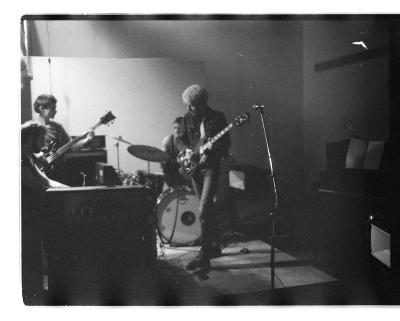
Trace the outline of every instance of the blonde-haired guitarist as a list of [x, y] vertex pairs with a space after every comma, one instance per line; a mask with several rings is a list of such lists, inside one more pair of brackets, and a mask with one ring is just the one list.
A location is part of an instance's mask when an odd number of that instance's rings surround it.
[[[193, 187], [200, 200], [200, 205], [199, 210], [201, 222], [201, 250], [198, 257], [189, 263], [187, 268], [191, 270], [199, 269], [204, 271], [210, 269], [210, 258], [220, 255], [221, 251], [219, 245], [214, 199], [218, 186], [218, 177], [220, 162], [221, 158], [229, 155], [230, 139], [229, 133], [225, 135], [214, 144], [209, 144], [206, 154], [195, 168], [191, 171]], [[199, 85], [191, 85], [182, 94], [183, 103], [187, 106], [187, 111], [184, 118], [186, 140], [192, 148], [198, 145], [200, 141], [207, 138], [211, 138], [227, 126], [226, 118], [223, 113], [212, 109], [207, 105], [208, 97], [207, 90]]]

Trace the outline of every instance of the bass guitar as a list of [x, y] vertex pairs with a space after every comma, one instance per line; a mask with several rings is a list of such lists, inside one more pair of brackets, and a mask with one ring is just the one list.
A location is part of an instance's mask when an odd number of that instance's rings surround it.
[[249, 113], [244, 113], [235, 117], [233, 121], [227, 126], [217, 134], [211, 138], [202, 138], [195, 148], [187, 148], [179, 153], [177, 157], [177, 160], [180, 165], [182, 171], [188, 174], [192, 174], [196, 170], [200, 164], [202, 164], [206, 161], [213, 144], [231, 130], [232, 128], [240, 126], [248, 121], [249, 121]]
[[36, 157], [36, 164], [41, 171], [45, 173], [49, 173], [53, 168], [56, 161], [59, 160], [62, 155], [68, 151], [78, 142], [83, 139], [87, 135], [101, 125], [105, 125], [112, 121], [116, 118], [110, 110], [102, 117], [100, 119], [94, 126], [90, 127], [87, 131], [76, 137], [61, 147], [57, 149], [56, 142], [51, 142], [45, 149], [45, 151]]

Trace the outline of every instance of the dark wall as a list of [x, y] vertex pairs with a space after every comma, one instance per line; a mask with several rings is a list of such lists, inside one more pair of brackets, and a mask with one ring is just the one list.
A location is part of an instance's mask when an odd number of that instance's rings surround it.
[[24, 85], [21, 89], [21, 123], [23, 123], [31, 119], [32, 117], [32, 113], [31, 109], [32, 107], [31, 94], [30, 81], [26, 81]]
[[390, 135], [390, 140], [392, 144], [393, 167], [399, 169], [400, 167], [400, 108], [399, 110], [400, 102], [400, 93], [399, 89], [400, 85], [400, 22], [391, 22], [389, 26], [389, 32], [390, 74], [390, 126], [391, 130]]
[[[306, 179], [308, 183], [319, 179], [319, 172], [326, 169], [326, 143], [345, 139], [344, 122], [351, 118], [355, 135], [371, 140], [389, 140], [389, 69], [388, 38], [388, 26], [386, 21], [369, 18], [349, 19], [338, 20], [310, 20], [304, 22], [303, 35], [304, 46], [303, 93], [304, 141], [304, 160]], [[363, 41], [368, 49], [352, 43]], [[371, 58], [370, 51], [379, 53]]]

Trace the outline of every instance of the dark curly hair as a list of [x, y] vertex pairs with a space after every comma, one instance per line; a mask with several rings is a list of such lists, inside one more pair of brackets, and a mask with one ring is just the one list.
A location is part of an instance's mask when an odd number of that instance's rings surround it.
[[52, 95], [47, 94], [43, 94], [39, 96], [38, 96], [35, 101], [33, 106], [36, 113], [40, 113], [40, 107], [47, 109], [50, 105], [55, 104], [57, 103], [57, 99]]
[[184, 119], [184, 118], [180, 116], [181, 117], [177, 117], [173, 122], [173, 124], [179, 124], [183, 123]]
[[32, 121], [28, 121], [21, 126], [21, 143], [22, 145], [26, 143], [31, 136], [34, 140], [35, 139], [40, 136], [39, 135], [43, 134], [43, 136], [46, 132], [46, 127], [36, 122]]

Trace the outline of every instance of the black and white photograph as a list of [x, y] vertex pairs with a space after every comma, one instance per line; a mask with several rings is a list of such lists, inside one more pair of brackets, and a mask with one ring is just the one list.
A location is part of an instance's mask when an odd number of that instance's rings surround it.
[[400, 14], [382, 14], [195, 14], [32, 14], [28, 12], [20, 17], [20, 121], [18, 125], [20, 161], [20, 288], [21, 306], [225, 306], [397, 306], [400, 302], [400, 75]]

